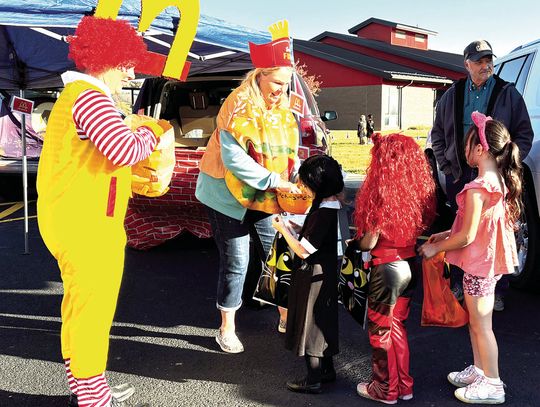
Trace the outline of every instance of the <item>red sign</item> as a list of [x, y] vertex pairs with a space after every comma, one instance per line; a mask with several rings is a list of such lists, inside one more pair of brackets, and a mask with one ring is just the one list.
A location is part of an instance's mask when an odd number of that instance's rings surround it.
[[298, 151], [298, 156], [300, 160], [304, 160], [308, 158], [309, 156], [309, 147], [299, 146]]
[[13, 96], [10, 103], [10, 106], [12, 110], [13, 111], [25, 114], [31, 114], [33, 110], [34, 105], [33, 101], [14, 96]]
[[304, 113], [304, 106], [306, 102], [303, 96], [293, 91], [291, 91], [289, 96], [290, 102], [290, 108], [292, 112], [302, 117], [304, 116], [303, 111]]

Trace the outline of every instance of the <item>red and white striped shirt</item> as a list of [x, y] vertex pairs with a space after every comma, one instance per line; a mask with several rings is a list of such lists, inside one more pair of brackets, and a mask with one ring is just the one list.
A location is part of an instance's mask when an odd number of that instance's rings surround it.
[[147, 158], [154, 149], [157, 143], [157, 139], [151, 129], [143, 126], [133, 132], [124, 123], [111, 98], [95, 90], [86, 90], [80, 94], [75, 103], [72, 111], [78, 134], [81, 140], [90, 139], [101, 153], [102, 153], [117, 166], [131, 166]]

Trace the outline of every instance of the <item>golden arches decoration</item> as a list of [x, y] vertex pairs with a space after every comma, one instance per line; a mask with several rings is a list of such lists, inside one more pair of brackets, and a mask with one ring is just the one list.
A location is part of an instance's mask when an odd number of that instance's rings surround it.
[[[153, 20], [166, 8], [172, 6], [177, 8], [180, 13], [180, 22], [162, 71], [161, 75], [172, 78], [181, 79], [187, 59], [188, 53], [196, 34], [200, 12], [200, 5], [199, 0], [141, 0], [141, 16], [139, 21], [138, 32], [144, 32], [149, 28]], [[98, 0], [95, 17], [116, 19], [123, 1], [124, 0]], [[149, 58], [159, 59], [161, 55], [149, 53]], [[161, 64], [160, 60], [157, 64]]]

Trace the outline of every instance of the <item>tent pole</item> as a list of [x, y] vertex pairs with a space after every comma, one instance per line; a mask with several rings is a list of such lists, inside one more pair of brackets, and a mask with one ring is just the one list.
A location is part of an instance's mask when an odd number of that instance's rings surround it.
[[[24, 211], [24, 243], [25, 245], [24, 254], [29, 254], [28, 229], [28, 196], [27, 192], [28, 186], [27, 176], [28, 172], [27, 165], [26, 137], [26, 114], [22, 114], [21, 122], [22, 146], [23, 153], [22, 160], [22, 171], [23, 189]], [[24, 91], [22, 88], [20, 91], [20, 97], [24, 99]]]

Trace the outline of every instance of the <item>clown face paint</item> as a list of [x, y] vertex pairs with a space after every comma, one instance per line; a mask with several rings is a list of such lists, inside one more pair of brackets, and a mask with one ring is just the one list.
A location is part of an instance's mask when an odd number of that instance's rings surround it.
[[102, 74], [101, 79], [109, 88], [112, 94], [120, 94], [123, 87], [127, 87], [129, 85], [129, 81], [135, 79], [134, 67], [127, 68], [123, 67], [117, 67], [109, 70]]

